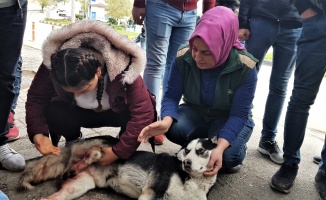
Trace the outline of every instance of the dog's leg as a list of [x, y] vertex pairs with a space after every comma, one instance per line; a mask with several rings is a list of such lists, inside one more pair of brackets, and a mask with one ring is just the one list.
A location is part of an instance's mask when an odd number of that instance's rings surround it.
[[145, 187], [144, 187], [142, 191], [142, 193], [139, 197], [138, 200], [154, 200], [155, 194], [155, 193], [151, 188]]
[[95, 182], [93, 178], [88, 172], [85, 171], [78, 174], [73, 178], [68, 180], [63, 185], [61, 189], [57, 192], [50, 196], [43, 198], [43, 200], [71, 200], [79, 197], [86, 193], [88, 191], [95, 188], [96, 186]]
[[63, 179], [66, 179], [71, 178], [77, 174], [82, 171], [89, 166], [94, 163], [101, 159], [102, 155], [101, 151], [98, 149], [92, 148], [94, 149], [89, 150], [83, 149], [78, 150], [78, 154], [76, 149], [75, 152], [72, 152], [72, 155], [70, 160], [62, 176]]

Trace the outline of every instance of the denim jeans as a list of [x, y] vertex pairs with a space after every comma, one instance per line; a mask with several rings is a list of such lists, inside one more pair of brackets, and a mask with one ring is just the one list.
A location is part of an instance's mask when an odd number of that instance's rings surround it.
[[180, 45], [187, 43], [192, 33], [193, 33], [196, 22], [197, 14], [197, 10], [185, 11], [181, 11], [173, 7], [161, 0], [146, 0], [146, 11], [145, 24], [147, 41], [146, 42], [146, 50], [147, 62], [143, 77], [147, 88], [157, 97], [157, 109], [160, 110], [160, 103], [161, 99], [160, 94], [161, 83], [163, 78], [163, 94], [164, 94], [167, 83], [169, 73], [172, 63], [176, 56], [177, 51]]
[[[294, 85], [289, 103], [287, 109], [286, 118], [285, 118], [283, 156], [286, 163], [300, 163], [300, 148], [303, 142], [310, 108], [314, 101], [319, 90], [320, 84], [323, 79], [326, 68], [326, 17], [320, 14], [309, 19], [303, 20], [303, 26], [302, 33], [298, 42], [298, 50], [295, 73], [294, 74]], [[323, 162], [325, 162], [325, 149], [322, 153]]]
[[288, 82], [292, 74], [296, 56], [296, 49], [297, 51], [296, 43], [300, 36], [301, 32], [301, 28], [293, 29], [281, 26], [280, 23], [263, 18], [252, 18], [250, 22], [250, 39], [245, 42], [245, 46], [249, 53], [259, 60], [257, 70], [259, 70], [266, 54], [270, 47], [273, 47], [273, 55], [272, 68], [269, 83], [269, 91], [265, 107], [263, 122], [263, 128], [261, 134], [261, 141], [272, 141], [276, 139], [277, 127], [280, 117], [286, 96]]
[[9, 199], [6, 194], [4, 194], [0, 189], [0, 200], [9, 200]]
[[[185, 144], [185, 142], [198, 138], [213, 138], [214, 136], [218, 136], [220, 131], [223, 127], [227, 120], [227, 118], [209, 119], [201, 115], [189, 106], [184, 104], [179, 106], [178, 113], [178, 121], [173, 123], [169, 130], [166, 134], [166, 137], [172, 142], [181, 145], [181, 146]], [[246, 144], [250, 138], [254, 127], [245, 126], [242, 130], [238, 135], [235, 141], [224, 151], [223, 156], [223, 168], [231, 168], [236, 166], [242, 163], [246, 155]]]
[[21, 51], [22, 46], [25, 27], [26, 23], [27, 9], [27, 1], [22, 7], [22, 11], [17, 4], [9, 7], [0, 8], [0, 36], [1, 40], [0, 45], [1, 45], [0, 52], [0, 97], [1, 101], [0, 106], [0, 145], [6, 144], [7, 138], [4, 136], [9, 132], [9, 127], [7, 123], [8, 118], [12, 105], [15, 96], [14, 89], [13, 90], [15, 79], [16, 81], [17, 64]]
[[17, 65], [17, 68], [15, 74], [15, 80], [13, 90], [15, 94], [15, 96], [12, 104], [11, 111], [11, 112], [15, 113], [15, 111], [17, 104], [18, 99], [20, 92], [22, 77], [22, 58], [20, 54], [19, 59], [16, 65]]

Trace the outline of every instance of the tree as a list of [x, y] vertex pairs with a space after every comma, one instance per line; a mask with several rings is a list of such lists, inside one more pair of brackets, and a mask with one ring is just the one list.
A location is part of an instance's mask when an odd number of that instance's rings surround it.
[[108, 5], [106, 9], [108, 13], [108, 17], [109, 16], [116, 19], [120, 19], [123, 17], [131, 17], [132, 7], [132, 2], [129, 0], [107, 0], [105, 1], [109, 4]]
[[43, 13], [44, 11], [44, 7], [46, 7], [50, 5], [55, 5], [56, 3], [56, 1], [54, 0], [37, 0], [37, 1], [41, 6], [41, 10], [42, 8], [41, 12]]

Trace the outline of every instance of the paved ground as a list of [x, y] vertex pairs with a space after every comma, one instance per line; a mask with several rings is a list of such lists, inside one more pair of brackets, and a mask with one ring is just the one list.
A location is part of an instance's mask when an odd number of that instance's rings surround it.
[[[264, 65], [260, 72], [253, 113], [256, 125], [252, 136], [248, 144], [248, 153], [244, 163], [244, 166], [239, 173], [230, 175], [218, 175], [216, 184], [209, 194], [208, 199], [238, 199], [247, 200], [256, 199], [267, 200], [274, 199], [295, 200], [299, 199], [306, 200], [317, 200], [319, 198], [314, 185], [314, 177], [317, 170], [318, 166], [312, 162], [312, 157], [319, 154], [323, 144], [324, 135], [326, 131], [326, 125], [322, 123], [324, 117], [322, 117], [326, 107], [323, 102], [326, 92], [325, 83], [321, 86], [320, 93], [316, 102], [311, 111], [306, 137], [301, 150], [302, 156], [302, 160], [296, 182], [290, 194], [285, 195], [274, 191], [269, 187], [271, 177], [277, 170], [279, 166], [273, 163], [256, 151], [260, 134], [264, 105], [266, 97], [268, 85], [268, 79], [270, 72], [270, 66]], [[32, 42], [27, 38], [24, 42], [22, 53], [23, 59], [23, 79], [21, 93], [19, 99], [16, 117], [16, 122], [20, 129], [22, 134], [20, 139], [9, 144], [16, 150], [24, 156], [29, 164], [33, 159], [41, 156], [27, 138], [25, 119], [25, 110], [24, 106], [26, 99], [26, 94], [37, 68], [41, 62], [40, 41], [36, 42]], [[10, 172], [0, 168], [0, 189], [6, 193], [11, 200], [19, 200], [23, 199], [30, 200], [39, 199], [56, 191], [57, 189], [57, 181], [51, 181], [41, 184], [33, 191], [24, 191], [18, 190], [17, 185], [22, 172]], [[94, 199], [129, 199], [117, 194], [110, 190], [97, 189], [88, 193], [79, 199], [83, 200]], [[100, 129], [84, 129], [83, 132], [87, 137], [94, 135], [108, 134], [113, 135], [117, 134], [117, 129], [102, 128]], [[178, 150], [178, 146], [166, 141], [164, 145], [157, 147], [157, 152], [168, 152], [172, 154]], [[282, 147], [282, 139], [284, 115], [283, 113], [277, 138]], [[148, 144], [142, 144], [139, 149], [150, 150]], [[290, 84], [289, 91], [292, 88]]]

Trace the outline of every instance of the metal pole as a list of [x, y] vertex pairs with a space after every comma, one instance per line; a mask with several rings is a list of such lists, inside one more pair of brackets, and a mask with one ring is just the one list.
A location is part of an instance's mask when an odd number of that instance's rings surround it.
[[35, 22], [32, 22], [32, 41], [35, 41]]

